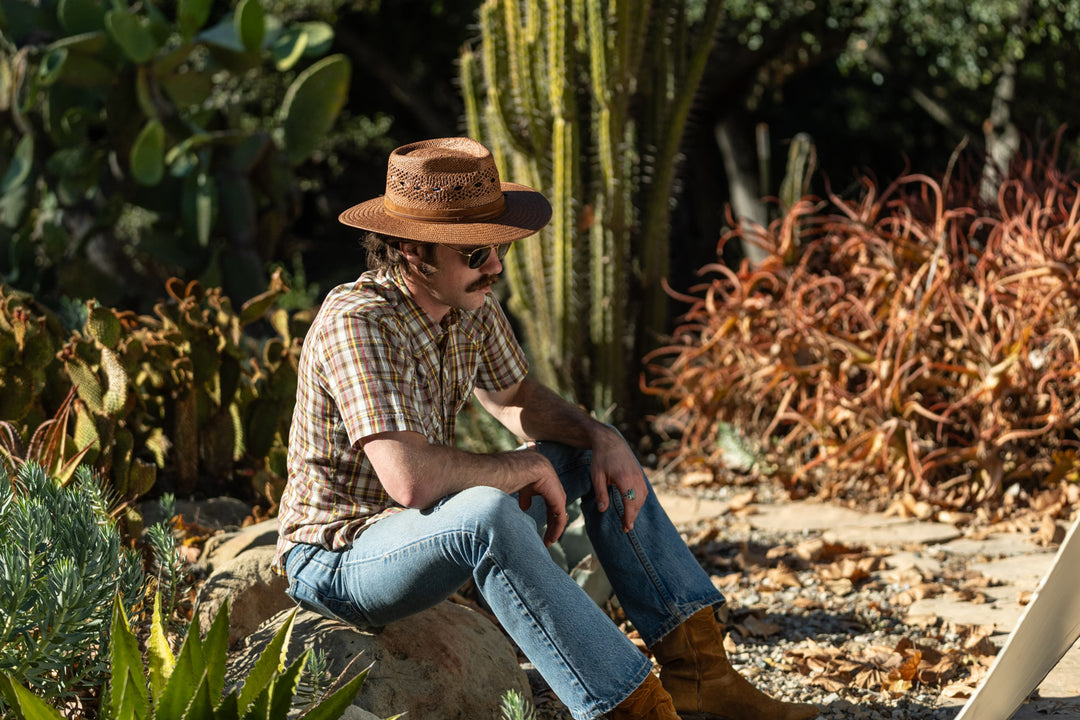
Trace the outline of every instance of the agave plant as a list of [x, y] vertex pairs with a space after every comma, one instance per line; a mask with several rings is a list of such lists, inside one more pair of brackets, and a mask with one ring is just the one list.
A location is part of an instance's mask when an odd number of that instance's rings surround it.
[[[285, 654], [295, 615], [291, 615], [262, 654], [241, 689], [225, 691], [229, 604], [223, 604], [206, 635], [202, 638], [196, 614], [178, 654], [173, 654], [165, 637], [159, 603], [155, 603], [153, 623], [147, 651], [148, 665], [144, 667], [138, 641], [132, 632], [122, 602], [116, 597], [112, 615], [113, 634], [110, 649], [111, 680], [99, 713], [101, 720], [239, 720], [243, 718], [281, 720], [291, 717], [294, 697], [310, 651], [287, 667]], [[59, 720], [63, 717], [8, 674], [0, 674], [0, 690], [18, 717], [24, 720]], [[364, 670], [332, 693], [311, 703], [300, 716], [304, 720], [331, 720], [342, 715], [366, 680], [368, 670]]]

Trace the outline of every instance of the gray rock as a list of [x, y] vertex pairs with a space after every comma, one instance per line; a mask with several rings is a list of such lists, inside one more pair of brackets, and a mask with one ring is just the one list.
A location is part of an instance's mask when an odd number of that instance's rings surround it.
[[229, 646], [233, 647], [239, 641], [253, 632], [266, 620], [283, 610], [292, 608], [295, 604], [286, 593], [287, 579], [272, 572], [270, 568], [275, 550], [274, 546], [257, 546], [219, 562], [215, 560], [213, 564], [214, 569], [200, 590], [196, 604], [200, 627], [206, 630], [227, 598], [230, 604]]
[[[215, 530], [232, 530], [241, 527], [244, 521], [251, 513], [251, 505], [235, 498], [221, 496], [196, 501], [180, 499], [176, 500], [176, 512], [181, 515], [186, 523], [199, 525]], [[149, 526], [161, 520], [161, 514], [158, 500], [140, 503], [140, 508], [145, 526]]]
[[249, 550], [260, 547], [269, 547], [273, 549], [277, 544], [279, 525], [276, 518], [231, 532], [220, 533], [209, 538], [205, 544], [199, 564], [206, 567], [208, 571], [213, 571], [216, 564], [221, 564], [237, 557]]
[[[309, 648], [325, 655], [330, 673], [344, 682], [371, 665], [369, 676], [353, 704], [381, 718], [405, 712], [408, 718], [419, 720], [500, 720], [501, 697], [510, 689], [531, 697], [527, 676], [519, 666], [514, 648], [502, 633], [487, 617], [453, 602], [446, 602], [371, 633], [303, 609], [297, 615], [287, 652], [287, 665]], [[289, 611], [282, 611], [245, 639], [229, 660], [229, 684], [238, 684], [249, 674], [260, 654], [289, 616]]]

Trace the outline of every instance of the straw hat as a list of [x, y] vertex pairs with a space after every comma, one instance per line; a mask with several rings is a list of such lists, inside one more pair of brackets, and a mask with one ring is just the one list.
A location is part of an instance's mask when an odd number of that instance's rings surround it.
[[536, 233], [548, 223], [553, 210], [543, 194], [523, 185], [501, 181], [490, 151], [483, 145], [469, 138], [460, 137], [428, 140], [405, 145], [394, 150], [389, 157], [385, 194], [349, 208], [340, 214], [339, 220], [346, 225], [405, 239], [459, 246], [508, 243]]

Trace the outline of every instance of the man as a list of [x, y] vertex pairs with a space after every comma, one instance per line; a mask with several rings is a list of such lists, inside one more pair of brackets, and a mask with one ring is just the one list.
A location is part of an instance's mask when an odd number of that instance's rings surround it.
[[[465, 137], [406, 144], [390, 155], [385, 195], [347, 209], [340, 221], [368, 231], [369, 270], [355, 282], [330, 291], [305, 339], [289, 447], [289, 481], [280, 504], [280, 538], [275, 565], [289, 576], [291, 596], [304, 605], [363, 627], [379, 627], [441, 602], [471, 578], [496, 617], [576, 718], [644, 718], [713, 717], [797, 720], [817, 714], [813, 706], [777, 702], [755, 689], [729, 666], [712, 608], [724, 602], [659, 505], [636, 459], [622, 437], [530, 378], [526, 360], [491, 289], [511, 243], [537, 233], [550, 219], [551, 207], [542, 195], [526, 186], [501, 182], [489, 150]], [[566, 502], [579, 498], [592, 543], [625, 612], [662, 666], [658, 680], [649, 661], [570, 577], [553, 562], [546, 548], [566, 529]], [[531, 447], [513, 452], [474, 454], [453, 448], [455, 417], [471, 396]]]

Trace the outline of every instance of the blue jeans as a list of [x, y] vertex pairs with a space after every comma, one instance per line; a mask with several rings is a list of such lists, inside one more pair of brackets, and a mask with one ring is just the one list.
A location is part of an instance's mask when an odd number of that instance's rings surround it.
[[[427, 510], [405, 510], [381, 520], [362, 532], [349, 549], [334, 551], [303, 544], [290, 551], [284, 565], [290, 580], [289, 594], [302, 605], [361, 627], [380, 627], [440, 603], [472, 578], [494, 615], [576, 718], [595, 718], [612, 709], [642, 683], [652, 665], [586, 593], [552, 560], [538, 532], [545, 520], [543, 500], [536, 497], [527, 514], [520, 511], [516, 498], [500, 490], [480, 486], [451, 495]], [[598, 512], [589, 470], [591, 453], [556, 443], [539, 443], [536, 448], [550, 460], [565, 487], [568, 503], [580, 497], [587, 533], [625, 613], [650, 647], [700, 609], [724, 602], [650, 490], [631, 532], [622, 531], [623, 497], [612, 487], [608, 511]]]

